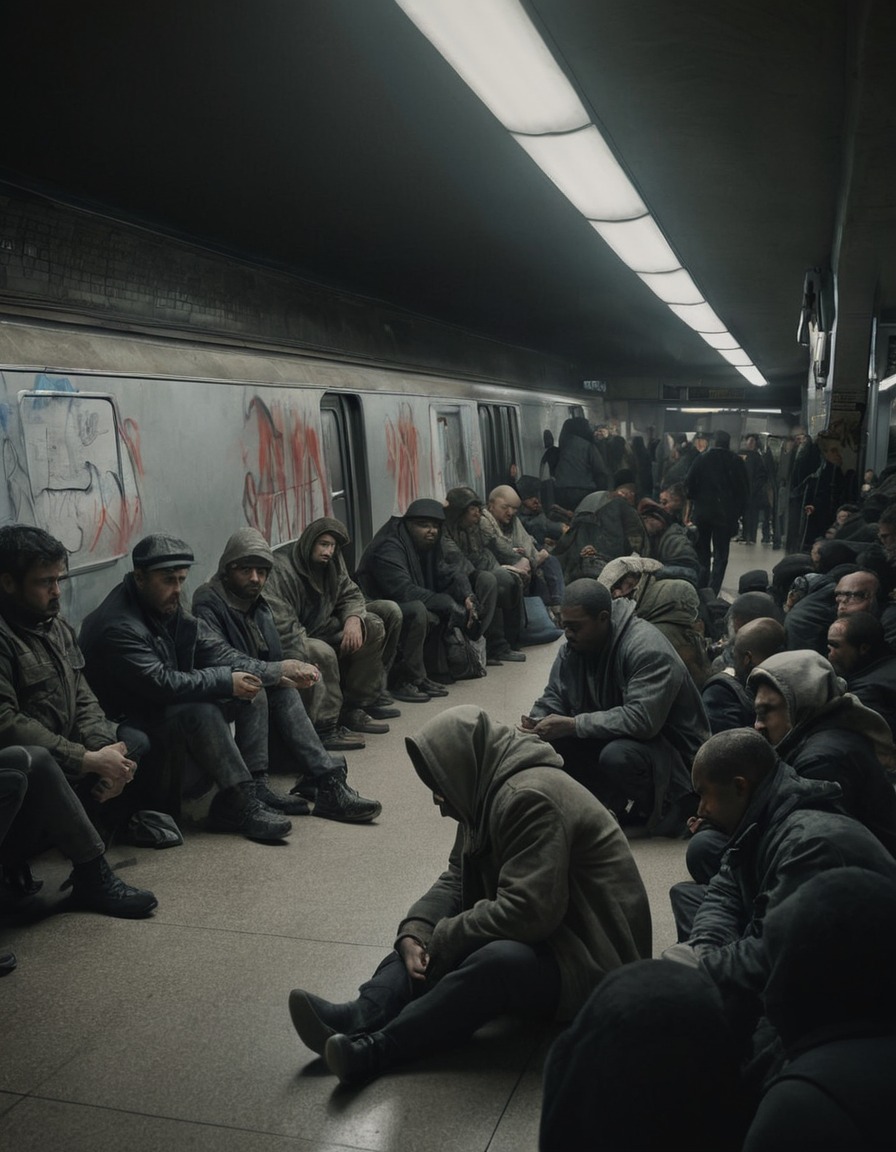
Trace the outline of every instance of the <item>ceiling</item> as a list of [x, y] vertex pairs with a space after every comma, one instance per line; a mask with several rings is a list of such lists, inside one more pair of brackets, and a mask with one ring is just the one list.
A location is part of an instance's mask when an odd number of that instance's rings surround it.
[[[35, 0], [5, 7], [1, 18], [4, 177], [326, 283], [575, 362], [585, 376], [662, 378], [740, 385], [744, 380], [666, 308], [611, 252], [390, 0], [159, 0], [151, 5]], [[529, 9], [705, 296], [768, 380], [799, 395], [809, 360], [795, 340], [805, 270], [834, 263], [841, 278], [840, 314], [848, 315], [866, 351], [870, 309], [896, 306], [894, 112], [889, 73], [895, 20], [885, 0], [532, 0]]]

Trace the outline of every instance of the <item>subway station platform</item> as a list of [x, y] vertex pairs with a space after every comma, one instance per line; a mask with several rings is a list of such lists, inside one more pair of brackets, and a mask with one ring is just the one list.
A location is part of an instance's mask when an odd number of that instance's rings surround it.
[[[0, 1147], [21, 1152], [114, 1152], [188, 1148], [200, 1152], [332, 1152], [346, 1149], [457, 1152], [532, 1152], [537, 1146], [543, 1059], [555, 1032], [498, 1020], [458, 1050], [397, 1071], [361, 1089], [342, 1088], [294, 1033], [287, 1010], [288, 991], [298, 985], [334, 1001], [350, 998], [391, 945], [397, 923], [444, 867], [456, 825], [442, 819], [406, 757], [403, 740], [441, 708], [469, 702], [512, 724], [541, 692], [558, 644], [528, 650], [527, 663], [492, 669], [486, 679], [458, 683], [445, 700], [406, 706], [388, 735], [369, 737], [366, 751], [348, 754], [351, 783], [383, 804], [383, 816], [372, 826], [353, 827], [311, 817], [295, 818], [293, 835], [281, 846], [264, 846], [186, 825], [184, 846], [164, 851], [113, 846], [108, 859], [126, 881], [155, 891], [160, 907], [148, 921], [132, 922], [56, 910], [69, 869], [63, 858], [50, 853], [35, 865], [45, 887], [30, 910], [34, 923], [0, 923], [0, 945], [16, 950], [20, 967], [0, 982]], [[667, 888], [686, 876], [682, 841], [634, 839], [631, 846], [648, 888], [653, 915], [655, 955], [675, 941]], [[764, 546], [733, 545], [724, 591], [733, 597], [739, 574], [753, 568], [771, 568], [783, 554]]]

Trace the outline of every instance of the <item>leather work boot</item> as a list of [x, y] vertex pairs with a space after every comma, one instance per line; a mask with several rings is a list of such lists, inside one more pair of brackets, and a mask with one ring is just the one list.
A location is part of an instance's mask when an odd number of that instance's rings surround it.
[[332, 1003], [301, 989], [293, 989], [289, 996], [289, 1010], [293, 1025], [302, 1042], [312, 1051], [322, 1056], [327, 1040], [333, 1035], [339, 1033], [351, 1034], [384, 1026], [387, 1021], [386, 1015], [372, 1003], [363, 999], [342, 1003]]
[[205, 826], [209, 831], [225, 833], [240, 833], [250, 839], [267, 842], [280, 840], [291, 832], [292, 824], [287, 818], [264, 807], [255, 795], [254, 784], [251, 780], [218, 792], [212, 801]]
[[380, 815], [383, 806], [378, 802], [362, 797], [339, 776], [338, 770], [317, 780], [317, 795], [313, 811], [313, 815], [341, 822], [356, 823], [368, 822]]
[[366, 1033], [362, 1033], [351, 1036], [335, 1033], [326, 1042], [323, 1055], [328, 1068], [346, 1085], [361, 1085], [367, 1083], [381, 1075], [387, 1069], [388, 1064], [382, 1044], [376, 1036]]
[[450, 694], [447, 689], [441, 685], [427, 678], [417, 685], [418, 688], [432, 697], [446, 697]]
[[71, 874], [71, 890], [70, 901], [73, 907], [84, 910], [93, 911], [118, 918], [136, 919], [148, 916], [159, 904], [153, 893], [126, 885], [112, 870], [103, 854], [96, 859], [74, 867]]
[[403, 682], [398, 684], [390, 690], [392, 696], [399, 701], [409, 703], [421, 703], [428, 702], [431, 698], [429, 694], [420, 687], [410, 682]]
[[395, 707], [395, 700], [392, 695], [387, 692], [382, 692], [378, 698], [367, 709], [368, 714], [375, 719], [384, 720], [400, 717], [401, 713], [399, 708]]
[[275, 812], [293, 816], [310, 814], [310, 808], [306, 799], [299, 795], [283, 795], [274, 791], [270, 786], [269, 778], [266, 773], [253, 777], [253, 783], [256, 797], [264, 807]]
[[375, 734], [384, 734], [389, 732], [389, 725], [384, 722], [375, 720], [362, 707], [354, 707], [344, 711], [341, 718], [342, 724], [352, 732]]

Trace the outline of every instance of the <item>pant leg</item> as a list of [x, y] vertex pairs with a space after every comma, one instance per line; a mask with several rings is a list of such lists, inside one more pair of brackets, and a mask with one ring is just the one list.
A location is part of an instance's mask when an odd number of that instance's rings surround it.
[[266, 689], [262, 688], [252, 700], [238, 700], [234, 722], [234, 739], [238, 750], [252, 777], [262, 775], [268, 771], [269, 701]]
[[385, 639], [385, 629], [380, 617], [368, 613], [365, 622], [363, 642], [359, 649], [348, 655], [338, 655], [342, 682], [345, 707], [365, 707], [373, 703], [382, 691], [384, 668], [382, 656]]
[[712, 525], [705, 521], [697, 521], [697, 530], [696, 552], [701, 569], [701, 587], [709, 585], [711, 577], [711, 559]]
[[493, 941], [478, 949], [425, 993], [409, 1002], [395, 1018], [377, 1033], [387, 1057], [398, 1061], [411, 1059], [439, 1051], [468, 1037], [480, 1027], [496, 1017], [507, 1014], [547, 1020], [555, 1015], [559, 1001], [561, 983], [558, 963], [549, 949], [512, 941]]
[[546, 602], [550, 605], [560, 604], [565, 590], [564, 580], [560, 563], [556, 557], [550, 555], [541, 566], [539, 570], [542, 575], [547, 588], [548, 598]]
[[494, 572], [498, 587], [496, 616], [500, 613], [503, 619], [503, 637], [512, 648], [517, 648], [522, 627], [522, 586], [517, 577], [507, 569], [501, 568]]
[[30, 764], [27, 752], [18, 746], [5, 749], [0, 753], [0, 845], [2, 845], [20, 810], [27, 792]]
[[[104, 850], [104, 844], [58, 764], [47, 749], [31, 746], [26, 749], [10, 748], [0, 753], [0, 776], [7, 776], [7, 787], [14, 794], [21, 794], [21, 801], [6, 833], [0, 851], [6, 860], [21, 860], [55, 846], [75, 864], [85, 863], [101, 855]], [[12, 812], [14, 801], [8, 801], [6, 816]]]
[[670, 890], [670, 898], [677, 931], [677, 939], [679, 943], [685, 942], [690, 938], [696, 913], [703, 901], [706, 890], [705, 886], [687, 882], [682, 882], [672, 886]]
[[343, 705], [340, 668], [335, 651], [330, 645], [323, 641], [308, 636], [306, 640], [307, 658], [309, 663], [316, 665], [320, 669], [321, 679], [311, 688], [303, 691], [302, 696], [308, 714], [317, 731], [325, 731], [338, 724]]
[[[484, 571], [475, 573], [472, 580], [473, 591], [477, 601], [479, 617], [483, 635], [490, 639], [492, 635], [491, 631], [497, 606], [497, 582], [493, 573]], [[503, 630], [501, 630], [499, 639], [503, 639]]]
[[270, 728], [276, 735], [289, 756], [291, 770], [313, 778], [319, 778], [332, 772], [342, 760], [332, 757], [323, 747], [320, 739], [305, 709], [299, 694], [295, 689], [285, 687], [267, 689], [268, 721]]
[[730, 840], [725, 834], [710, 827], [703, 827], [687, 842], [686, 861], [688, 871], [697, 884], [706, 885], [719, 870], [722, 857]]
[[[382, 663], [386, 676], [393, 666], [401, 639], [404, 634], [405, 617], [401, 607], [396, 602], [389, 600], [372, 600], [367, 602], [367, 611], [379, 617], [384, 627], [385, 635], [381, 658]], [[422, 640], [420, 644], [422, 652]]]
[[221, 791], [252, 779], [249, 770], [239, 751], [221, 709], [215, 704], [199, 702], [167, 706], [164, 716], [164, 735], [169, 746], [187, 751], [203, 773], [215, 783]]
[[392, 682], [396, 684], [409, 682], [415, 684], [420, 683], [427, 675], [424, 657], [424, 651], [430, 629], [438, 627], [438, 617], [434, 617], [435, 624], [431, 623], [432, 615], [421, 600], [406, 601], [399, 605], [402, 618], [397, 660], [390, 666]]
[[729, 525], [712, 527], [712, 545], [713, 555], [712, 564], [711, 585], [718, 596], [721, 589], [727, 567], [729, 555], [731, 530]]

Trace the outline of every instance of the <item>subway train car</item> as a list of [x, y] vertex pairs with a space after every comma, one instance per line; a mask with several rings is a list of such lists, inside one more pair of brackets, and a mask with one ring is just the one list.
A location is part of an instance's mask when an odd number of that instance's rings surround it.
[[[195, 550], [200, 574], [211, 573], [225, 538], [239, 526], [255, 526], [276, 546], [296, 538], [308, 522], [322, 515], [336, 516], [349, 526], [355, 558], [377, 528], [419, 496], [442, 498], [450, 487], [469, 484], [482, 494], [508, 479], [510, 465], [537, 474], [546, 428], [556, 434], [566, 417], [589, 412], [567, 398], [385, 367], [374, 368], [295, 355], [223, 350], [103, 333], [95, 336], [23, 326], [17, 331], [19, 356], [31, 349], [33, 364], [2, 364], [2, 429], [5, 484], [0, 492], [0, 522], [22, 521], [37, 524], [64, 542], [71, 556], [65, 611], [78, 622], [129, 569], [129, 550], [146, 533], [163, 530], [186, 539]], [[88, 366], [112, 360], [134, 366], [120, 372]], [[2, 328], [7, 347], [14, 343], [9, 323]]]

